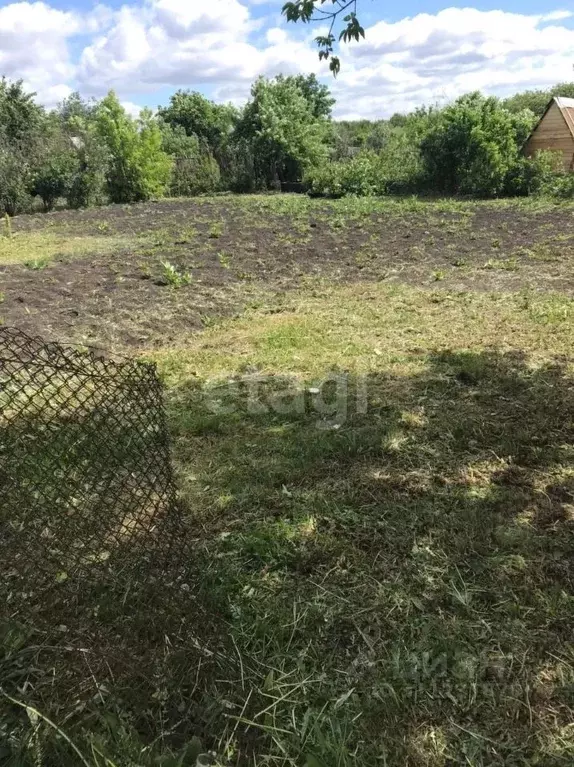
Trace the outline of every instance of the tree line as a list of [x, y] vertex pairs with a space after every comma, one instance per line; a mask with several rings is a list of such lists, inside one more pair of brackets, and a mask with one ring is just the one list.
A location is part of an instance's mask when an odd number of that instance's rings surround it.
[[328, 196], [406, 193], [491, 197], [549, 193], [562, 196], [574, 195], [574, 174], [562, 175], [554, 153], [542, 153], [528, 160], [520, 149], [552, 95], [574, 96], [574, 83], [559, 85], [548, 91], [527, 91], [503, 100], [472, 92], [444, 107], [422, 107], [409, 114], [395, 114], [389, 120], [345, 122], [332, 120], [333, 99], [328, 87], [309, 74], [258, 80], [252, 86], [250, 99], [242, 109], [226, 104], [216, 104], [199, 93], [180, 90], [155, 112], [144, 108], [137, 119], [128, 114], [113, 91], [99, 101], [84, 99], [76, 92], [53, 110], [44, 110], [25, 89], [21, 81], [0, 80], [0, 212], [12, 215], [32, 209], [37, 199], [48, 212], [60, 200], [73, 209], [108, 202], [129, 203], [164, 196], [185, 196], [222, 191], [251, 192], [280, 188], [282, 182], [305, 182], [311, 194]]

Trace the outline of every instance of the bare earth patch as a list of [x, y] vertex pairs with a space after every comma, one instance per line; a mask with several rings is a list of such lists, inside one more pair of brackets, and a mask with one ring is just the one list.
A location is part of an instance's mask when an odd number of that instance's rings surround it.
[[[574, 251], [574, 215], [571, 207], [500, 203], [482, 204], [415, 202], [383, 203], [360, 200], [329, 203], [294, 196], [179, 200], [23, 217], [14, 220], [14, 240], [0, 242], [1, 318], [6, 323], [63, 340], [102, 345], [152, 347], [170, 342], [263, 299], [308, 285], [310, 281], [403, 283], [432, 289], [499, 291], [558, 291], [569, 296], [574, 290], [571, 262]], [[165, 261], [190, 277], [189, 284], [175, 289], [165, 278]]]

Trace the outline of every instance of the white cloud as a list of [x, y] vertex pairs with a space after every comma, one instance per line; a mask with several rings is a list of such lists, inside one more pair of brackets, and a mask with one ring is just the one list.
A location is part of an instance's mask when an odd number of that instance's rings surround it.
[[81, 20], [77, 14], [58, 10], [42, 2], [18, 2], [0, 8], [0, 73], [11, 79], [23, 79], [28, 90], [37, 90], [45, 102], [53, 103], [70, 92], [69, 83], [73, 76], [73, 65], [68, 51], [67, 40], [81, 30]]
[[134, 118], [138, 118], [142, 110], [141, 106], [130, 101], [122, 101], [121, 104], [122, 106], [130, 116]]
[[350, 118], [387, 116], [396, 111], [406, 111], [420, 104], [449, 100], [471, 90], [478, 90], [501, 95], [522, 89], [548, 86], [562, 80], [571, 80], [574, 57], [574, 29], [548, 23], [570, 18], [573, 14], [564, 10], [541, 15], [527, 15], [495, 11], [484, 12], [471, 8], [448, 8], [434, 15], [422, 14], [393, 23], [379, 22], [366, 30], [367, 40], [346, 50], [342, 72], [334, 87], [334, 92], [338, 100], [337, 116]]
[[250, 18], [249, 8], [237, 0], [212, 0], [207, 5], [201, 0], [149, 0], [142, 6], [124, 6], [117, 12], [108, 28], [83, 50], [79, 62], [77, 77], [80, 89], [90, 94], [101, 95], [111, 88], [128, 93], [150, 93], [159, 88], [198, 87], [211, 86], [217, 96], [236, 100], [247, 97], [251, 83], [259, 74], [297, 73], [319, 68], [316, 53], [306, 42], [293, 40], [283, 28], [268, 29], [265, 42], [258, 47], [250, 41], [250, 35], [258, 26], [257, 21]]
[[181, 87], [208, 89], [217, 99], [238, 102], [247, 97], [251, 83], [260, 73], [269, 76], [313, 71], [324, 76], [338, 100], [337, 117], [381, 117], [422, 104], [448, 100], [474, 88], [501, 95], [525, 88], [544, 87], [563, 79], [573, 79], [574, 30], [568, 21], [574, 14], [563, 9], [532, 15], [465, 8], [447, 8], [435, 14], [420, 14], [391, 23], [381, 21], [368, 28], [366, 41], [342, 49], [342, 72], [336, 81], [329, 77], [326, 63], [319, 63], [313, 39], [319, 28], [297, 27], [278, 22], [278, 17], [252, 16], [258, 0], [136, 0], [116, 9], [98, 3], [85, 13], [62, 11], [44, 2], [17, 2], [0, 8], [0, 73], [14, 79], [22, 77], [29, 89], [37, 90], [41, 101], [51, 106], [77, 87], [86, 95], [100, 96], [113, 87], [134, 111], [139, 96]]

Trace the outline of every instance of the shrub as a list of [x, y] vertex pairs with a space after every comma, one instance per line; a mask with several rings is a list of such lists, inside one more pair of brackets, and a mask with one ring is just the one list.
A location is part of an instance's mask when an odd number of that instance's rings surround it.
[[568, 174], [558, 174], [544, 184], [541, 190], [541, 194], [564, 200], [570, 200], [574, 199], [574, 173], [570, 173]]
[[109, 156], [106, 175], [107, 191], [112, 202], [127, 203], [148, 200], [155, 196], [162, 196], [165, 192], [170, 179], [172, 162], [170, 157], [162, 150], [162, 136], [159, 126], [149, 110], [143, 110], [140, 117], [139, 124], [128, 116], [112, 90], [100, 103], [97, 109], [96, 124], [100, 136], [107, 148]]
[[341, 197], [344, 193], [342, 182], [342, 161], [332, 163], [309, 169], [303, 178], [309, 189], [309, 194], [314, 196], [333, 197]]
[[311, 194], [335, 197], [344, 195], [369, 196], [386, 194], [387, 182], [380, 156], [373, 152], [365, 152], [345, 162], [337, 162], [324, 165], [310, 170], [305, 176], [305, 181], [309, 185]]
[[246, 139], [235, 137], [221, 156], [221, 186], [234, 192], [241, 193], [247, 193], [257, 191], [266, 187], [263, 180], [257, 173], [253, 147], [250, 141]]
[[191, 196], [214, 192], [219, 188], [220, 178], [220, 171], [217, 162], [207, 150], [193, 157], [187, 156], [174, 158], [171, 178], [169, 186], [169, 193], [173, 196]]
[[178, 125], [174, 127], [165, 123], [161, 125], [162, 145], [165, 152], [172, 156], [173, 160], [169, 185], [169, 194], [173, 196], [192, 196], [197, 194], [214, 192], [219, 188], [221, 175], [219, 166], [206, 144], [194, 135], [187, 135], [182, 127]]
[[29, 191], [32, 179], [32, 170], [24, 152], [20, 151], [18, 147], [0, 141], [0, 214], [6, 213], [10, 216], [29, 210], [32, 204], [32, 198]]
[[67, 195], [78, 167], [78, 159], [74, 151], [71, 149], [67, 151], [54, 151], [46, 156], [35, 171], [32, 189], [32, 193], [39, 196], [42, 200], [45, 212], [53, 209], [56, 200]]
[[440, 112], [421, 141], [421, 149], [424, 168], [429, 185], [440, 192], [486, 197], [495, 197], [504, 192], [508, 176], [519, 159], [519, 147], [527, 129], [527, 116], [522, 113], [516, 116], [505, 110], [495, 98], [486, 98], [479, 93], [473, 93], [462, 97]]
[[562, 167], [562, 160], [560, 154], [552, 151], [539, 151], [531, 158], [519, 156], [508, 172], [505, 187], [505, 193], [510, 196], [524, 196], [543, 193], [545, 188], [552, 183]]

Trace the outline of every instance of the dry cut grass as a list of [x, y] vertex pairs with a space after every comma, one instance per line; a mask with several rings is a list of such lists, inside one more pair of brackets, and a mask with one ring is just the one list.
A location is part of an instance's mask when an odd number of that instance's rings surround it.
[[[176, 607], [150, 583], [134, 585], [128, 594], [106, 593], [85, 634], [106, 633], [106, 662], [96, 667], [84, 647], [66, 642], [65, 619], [58, 651], [24, 633], [4, 634], [1, 664], [13, 697], [30, 701], [60, 729], [7, 701], [1, 712], [12, 764], [75, 764], [79, 757], [61, 733], [69, 737], [89, 765], [192, 765], [202, 750], [215, 765], [347, 767], [351, 765], [429, 767], [513, 765], [570, 765], [574, 759], [574, 649], [570, 638], [574, 612], [574, 383], [571, 353], [574, 303], [570, 297], [536, 292], [479, 292], [368, 282], [344, 286], [327, 279], [308, 277], [294, 290], [272, 297], [264, 294], [242, 315], [211, 323], [200, 333], [147, 354], [157, 362], [166, 383], [174, 453], [186, 516], [186, 540], [193, 552]], [[133, 649], [130, 665], [115, 664], [122, 647]], [[147, 607], [136, 613], [130, 607], [135, 592]], [[81, 684], [71, 671], [72, 657], [83, 671]], [[51, 651], [50, 673], [39, 659]]]

